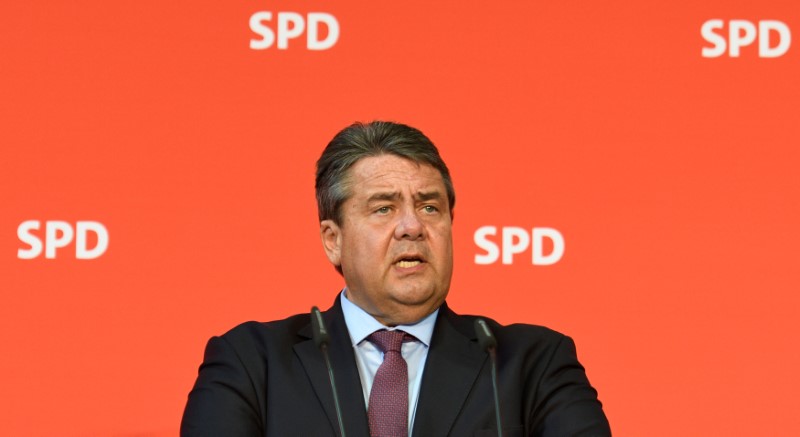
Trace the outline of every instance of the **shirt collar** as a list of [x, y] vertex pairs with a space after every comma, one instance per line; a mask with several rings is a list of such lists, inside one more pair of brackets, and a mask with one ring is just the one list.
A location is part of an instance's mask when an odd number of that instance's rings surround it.
[[413, 336], [427, 347], [431, 344], [430, 343], [437, 315], [439, 310], [438, 308], [432, 313], [416, 323], [409, 325], [399, 325], [395, 327], [387, 327], [379, 322], [373, 317], [355, 304], [348, 300], [345, 294], [346, 287], [341, 293], [340, 299], [343, 313], [353, 346], [356, 346], [363, 341], [371, 334], [376, 331], [381, 329], [392, 330], [399, 329]]

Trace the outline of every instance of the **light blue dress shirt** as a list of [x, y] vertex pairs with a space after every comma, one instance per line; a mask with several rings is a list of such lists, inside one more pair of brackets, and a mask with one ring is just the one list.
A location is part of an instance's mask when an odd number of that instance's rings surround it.
[[383, 353], [374, 345], [366, 339], [369, 335], [378, 330], [394, 330], [398, 329], [414, 336], [418, 341], [402, 343], [401, 353], [407, 364], [409, 375], [408, 379], [409, 383], [409, 437], [413, 428], [415, 414], [423, 372], [437, 315], [438, 309], [420, 321], [412, 325], [399, 325], [395, 327], [386, 327], [362, 309], [348, 300], [344, 289], [341, 294], [341, 304], [346, 324], [354, 351], [366, 406], [369, 404], [369, 396], [376, 372], [383, 360]]

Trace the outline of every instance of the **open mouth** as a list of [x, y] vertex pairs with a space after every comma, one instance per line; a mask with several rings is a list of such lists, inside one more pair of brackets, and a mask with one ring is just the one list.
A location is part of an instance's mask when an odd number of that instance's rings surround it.
[[411, 268], [419, 265], [425, 261], [418, 257], [402, 257], [395, 263], [398, 267], [403, 268]]

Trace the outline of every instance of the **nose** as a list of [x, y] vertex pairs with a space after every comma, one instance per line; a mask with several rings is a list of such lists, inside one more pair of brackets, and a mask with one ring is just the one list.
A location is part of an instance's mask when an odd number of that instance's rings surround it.
[[395, 231], [395, 238], [400, 239], [418, 240], [424, 237], [424, 225], [418, 216], [416, 211], [413, 208], [406, 211], [398, 217], [398, 222]]

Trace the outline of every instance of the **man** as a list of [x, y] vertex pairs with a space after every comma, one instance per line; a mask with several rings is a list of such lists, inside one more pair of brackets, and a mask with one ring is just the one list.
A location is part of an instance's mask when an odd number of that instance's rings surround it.
[[[343, 276], [346, 285], [324, 317], [330, 335], [330, 357], [338, 388], [344, 429], [348, 436], [486, 436], [497, 435], [489, 358], [477, 342], [473, 317], [454, 314], [445, 303], [452, 272], [452, 225], [455, 196], [449, 172], [434, 145], [419, 130], [393, 122], [356, 123], [335, 135], [318, 161], [316, 183], [322, 245], [329, 260]], [[337, 413], [323, 355], [312, 340], [309, 314], [266, 323], [249, 322], [209, 341], [196, 384], [190, 394], [180, 430], [183, 436], [339, 436]], [[497, 339], [498, 382], [503, 428], [505, 436], [535, 436], [610, 435], [609, 424], [577, 358], [572, 340], [546, 328], [527, 325], [502, 326], [488, 322]]]

